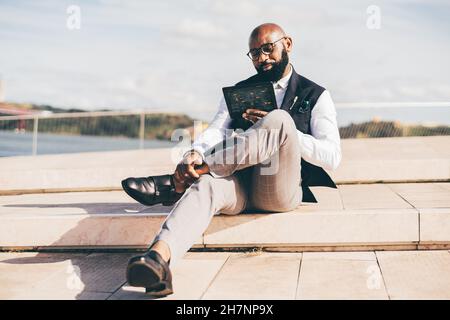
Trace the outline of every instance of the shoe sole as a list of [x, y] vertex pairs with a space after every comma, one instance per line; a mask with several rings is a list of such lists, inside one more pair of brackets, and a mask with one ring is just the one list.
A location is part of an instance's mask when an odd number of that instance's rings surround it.
[[145, 262], [139, 260], [129, 264], [127, 268], [127, 280], [129, 285], [137, 287], [144, 287], [147, 294], [157, 297], [161, 297], [169, 295], [173, 293], [172, 284], [165, 281], [161, 281], [156, 270], [152, 268], [152, 266]]

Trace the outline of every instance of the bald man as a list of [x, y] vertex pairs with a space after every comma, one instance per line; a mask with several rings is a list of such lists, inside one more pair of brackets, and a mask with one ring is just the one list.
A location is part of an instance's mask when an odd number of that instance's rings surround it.
[[222, 97], [217, 113], [207, 129], [196, 139], [172, 175], [167, 175], [125, 179], [122, 183], [124, 190], [137, 201], [146, 205], [161, 203], [165, 205], [175, 204], [146, 253], [131, 259], [127, 269], [127, 279], [130, 285], [144, 287], [150, 295], [163, 296], [173, 293], [171, 269], [202, 235], [215, 214], [235, 215], [247, 211], [268, 212], [281, 212], [293, 210], [302, 202], [316, 202], [309, 186], [337, 187], [324, 169], [334, 170], [339, 164], [341, 159], [340, 139], [336, 119], [335, 107], [327, 90], [295, 72], [288, 58], [293, 46], [293, 40], [277, 24], [267, 23], [255, 28], [250, 34], [248, 55], [258, 74], [236, 84], [246, 85], [270, 81], [274, 88], [278, 109], [268, 112], [256, 109], [247, 109], [239, 119], [231, 119], [225, 102]]

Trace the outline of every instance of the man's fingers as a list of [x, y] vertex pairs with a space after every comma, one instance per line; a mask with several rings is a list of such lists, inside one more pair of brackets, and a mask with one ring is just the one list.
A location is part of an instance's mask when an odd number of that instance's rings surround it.
[[251, 109], [247, 109], [246, 112], [247, 114], [260, 117], [264, 117], [269, 112], [257, 109], [255, 109], [249, 108]]
[[249, 121], [253, 121], [252, 120], [253, 115], [252, 117], [251, 115], [247, 113], [243, 113], [242, 116], [243, 118]]
[[252, 122], [253, 123], [257, 122], [260, 118], [261, 120], [261, 117], [253, 116], [254, 115], [250, 115], [246, 114], [248, 115], [244, 116], [243, 115], [244, 119], [245, 119]]
[[183, 177], [185, 175], [186, 171], [185, 169], [186, 165], [182, 163], [181, 163], [179, 164], [178, 165], [176, 171], [178, 172], [180, 177]]
[[193, 165], [187, 165], [186, 171], [189, 176], [195, 178], [195, 179], [199, 178], [199, 175], [195, 170]]
[[259, 114], [257, 113], [261, 110], [250, 108], [248, 109], [246, 109], [246, 113], [252, 115]]
[[255, 109], [249, 108], [251, 109], [247, 109], [245, 113], [242, 114], [243, 118], [254, 123], [261, 119], [263, 117], [268, 114], [268, 112], [257, 109]]
[[184, 178], [183, 178], [178, 170], [176, 170], [174, 174], [174, 178], [178, 181], [176, 182], [183, 183], [184, 183]]

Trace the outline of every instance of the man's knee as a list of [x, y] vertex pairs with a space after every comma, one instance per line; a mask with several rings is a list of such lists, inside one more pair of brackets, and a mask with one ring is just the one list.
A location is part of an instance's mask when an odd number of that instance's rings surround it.
[[293, 119], [290, 114], [286, 111], [281, 109], [277, 109], [270, 112], [264, 117], [265, 121], [267, 127], [272, 128], [280, 128], [284, 127], [291, 128], [296, 128], [295, 123]]
[[259, 129], [263, 129], [263, 131], [267, 132], [271, 139], [278, 139], [280, 144], [287, 140], [297, 141], [297, 129], [295, 123], [290, 114], [286, 111], [281, 109], [277, 109], [270, 112], [262, 119]]

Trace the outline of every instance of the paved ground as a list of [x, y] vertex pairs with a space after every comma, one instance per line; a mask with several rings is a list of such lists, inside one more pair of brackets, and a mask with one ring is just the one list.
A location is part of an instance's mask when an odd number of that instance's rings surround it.
[[[205, 253], [187, 253], [182, 261], [173, 269], [175, 293], [165, 299], [450, 299], [450, 252], [445, 250], [435, 251], [382, 251], [319, 253], [276, 253], [260, 252], [238, 253], [213, 252]], [[0, 299], [153, 299], [143, 293], [143, 289], [127, 286], [125, 279], [125, 268], [131, 253], [74, 254], [62, 253], [0, 253]]]

